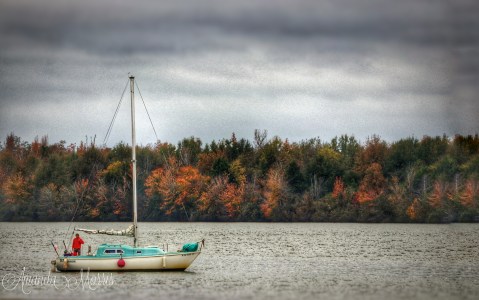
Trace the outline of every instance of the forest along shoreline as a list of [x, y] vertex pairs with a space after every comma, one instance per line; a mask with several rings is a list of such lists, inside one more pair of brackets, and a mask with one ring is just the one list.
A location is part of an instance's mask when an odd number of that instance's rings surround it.
[[[234, 133], [230, 138], [204, 144], [198, 137], [185, 138], [175, 145], [163, 142], [137, 147], [139, 221], [224, 221], [331, 222], [406, 222], [422, 223], [479, 222], [479, 136], [425, 136], [421, 139], [410, 137], [388, 143], [375, 134], [362, 143], [353, 136], [342, 135], [326, 142], [316, 138], [292, 143], [279, 137], [268, 138], [266, 131], [255, 130], [253, 140], [237, 139]], [[64, 141], [51, 144], [46, 136], [28, 143], [12, 133], [0, 145], [0, 221], [70, 221], [77, 206], [76, 221], [129, 221], [131, 217], [131, 147], [121, 142], [111, 148], [98, 146], [93, 142], [67, 145]]]

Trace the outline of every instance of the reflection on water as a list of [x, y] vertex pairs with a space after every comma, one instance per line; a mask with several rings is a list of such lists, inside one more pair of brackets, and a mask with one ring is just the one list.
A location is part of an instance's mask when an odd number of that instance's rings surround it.
[[[62, 298], [68, 296], [95, 298], [113, 298], [184, 299], [188, 296], [197, 299], [383, 299], [479, 299], [479, 224], [426, 225], [404, 224], [245, 223], [141, 223], [142, 245], [164, 245], [167, 241], [171, 250], [183, 242], [207, 239], [204, 251], [186, 272], [116, 272], [112, 274], [114, 285], [94, 286], [92, 291], [86, 286], [69, 290], [65, 288], [56, 289], [51, 285], [29, 287], [31, 294], [24, 295], [19, 286], [11, 292], [0, 286], [0, 298]], [[47, 276], [50, 269], [50, 260], [56, 256], [49, 241], [62, 244], [68, 223], [0, 223], [0, 275], [3, 279], [7, 274], [19, 274], [24, 266], [28, 275]], [[125, 242], [125, 238], [82, 234], [86, 244], [96, 245], [102, 242]], [[123, 229], [127, 224], [111, 223], [86, 223], [75, 225], [88, 228]], [[79, 273], [55, 273], [58, 278], [63, 280], [80, 279]]]

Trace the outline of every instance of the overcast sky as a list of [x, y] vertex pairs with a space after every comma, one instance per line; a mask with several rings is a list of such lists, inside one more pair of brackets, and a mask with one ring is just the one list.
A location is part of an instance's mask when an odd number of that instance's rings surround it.
[[[77, 142], [96, 135], [97, 142], [102, 142], [130, 72], [136, 76], [160, 140], [175, 143], [184, 137], [195, 136], [206, 142], [230, 137], [232, 133], [251, 140], [255, 129], [267, 129], [269, 134], [294, 141], [316, 137], [326, 140], [341, 134], [351, 134], [364, 141], [367, 136], [377, 134], [388, 141], [412, 136], [435, 135], [474, 134], [479, 132], [479, 2], [472, 0], [388, 0], [261, 0], [119, 1], [114, 0], [62, 1], [0, 1], [0, 137], [2, 141], [10, 131], [28, 141], [48, 134], [50, 142]], [[124, 101], [109, 141], [110, 146], [122, 140], [129, 142], [128, 102]], [[142, 144], [154, 143], [156, 138], [140, 101], [137, 110], [138, 141]]]

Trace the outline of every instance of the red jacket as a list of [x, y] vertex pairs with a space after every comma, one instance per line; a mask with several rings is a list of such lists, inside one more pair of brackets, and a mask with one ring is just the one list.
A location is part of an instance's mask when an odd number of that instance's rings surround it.
[[78, 249], [82, 247], [80, 246], [85, 243], [84, 242], [80, 237], [75, 237], [73, 240], [72, 248], [74, 249]]

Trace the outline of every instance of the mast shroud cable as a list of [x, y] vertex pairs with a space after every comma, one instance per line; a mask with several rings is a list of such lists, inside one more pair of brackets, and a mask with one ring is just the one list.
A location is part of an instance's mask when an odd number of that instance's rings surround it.
[[135, 83], [139, 93], [141, 99], [147, 114], [156, 137], [157, 142], [159, 139], [151, 118], [147, 108], [145, 102], [143, 98], [139, 87], [137, 81], [135, 81]]
[[106, 134], [104, 139], [103, 144], [106, 145], [106, 141], [107, 142], [112, 130], [113, 126], [113, 125], [118, 114], [119, 109], [121, 105], [123, 98], [129, 82], [129, 80], [128, 80], [122, 93], [120, 100], [118, 104], [115, 112]]

